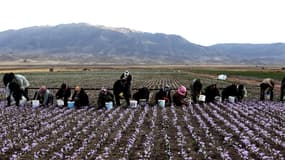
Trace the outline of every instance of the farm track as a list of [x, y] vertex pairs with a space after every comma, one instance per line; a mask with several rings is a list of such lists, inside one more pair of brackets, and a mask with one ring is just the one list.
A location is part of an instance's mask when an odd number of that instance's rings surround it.
[[228, 159], [284, 159], [285, 151], [285, 128], [284, 123], [285, 107], [282, 103], [270, 102], [247, 101], [240, 103], [220, 103], [200, 104], [178, 107], [171, 106], [164, 108], [153, 106], [139, 107], [135, 109], [127, 109], [119, 107], [111, 110], [96, 110], [93, 108], [86, 108], [78, 110], [73, 110], [53, 108], [45, 108], [33, 109], [29, 107], [22, 108], [12, 107], [0, 107], [0, 114], [1, 134], [0, 141], [0, 155], [1, 159], [102, 159]]

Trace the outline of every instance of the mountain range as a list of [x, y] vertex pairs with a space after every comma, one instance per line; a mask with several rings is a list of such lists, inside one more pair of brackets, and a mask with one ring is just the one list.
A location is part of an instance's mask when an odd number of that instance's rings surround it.
[[40, 62], [51, 62], [79, 64], [171, 64], [253, 64], [257, 65], [262, 64], [281, 64], [285, 57], [285, 43], [261, 44], [218, 44], [210, 46], [204, 46], [190, 42], [178, 35], [169, 35], [161, 33], [150, 33], [132, 30], [127, 28], [116, 28], [90, 25], [85, 23], [74, 23], [70, 24], [62, 24], [54, 26], [38, 26], [25, 28], [17, 30], [9, 30], [0, 32], [0, 57], [1, 61], [16, 61], [26, 63], [30, 63], [35, 61]]

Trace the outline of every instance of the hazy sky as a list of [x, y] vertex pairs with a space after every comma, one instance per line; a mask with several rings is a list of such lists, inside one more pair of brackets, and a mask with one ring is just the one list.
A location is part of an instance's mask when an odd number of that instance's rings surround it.
[[98, 25], [102, 25], [114, 27], [124, 27], [142, 31], [155, 33], [158, 32], [170, 34], [177, 34], [182, 36], [191, 42], [203, 45], [209, 45], [219, 43], [262, 43], [285, 42], [285, 23], [284, 19], [285, 15], [285, 0], [0, 0], [0, 31], [11, 29], [16, 29], [38, 25], [54, 25], [64, 23], [76, 23], [83, 22]]

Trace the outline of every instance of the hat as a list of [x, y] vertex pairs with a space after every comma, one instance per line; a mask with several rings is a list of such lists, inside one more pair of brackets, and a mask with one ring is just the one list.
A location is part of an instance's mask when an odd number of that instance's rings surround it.
[[127, 78], [130, 74], [128, 70], [126, 70], [123, 74], [123, 78], [121, 79], [127, 79]]
[[107, 88], [103, 87], [101, 89], [102, 92], [107, 92]]
[[186, 91], [187, 91], [185, 86], [180, 86], [177, 91], [179, 95], [185, 96], [186, 95]]

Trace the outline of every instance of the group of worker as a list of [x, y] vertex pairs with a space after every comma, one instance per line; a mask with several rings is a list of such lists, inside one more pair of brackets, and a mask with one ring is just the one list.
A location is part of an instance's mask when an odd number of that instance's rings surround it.
[[[186, 105], [190, 103], [197, 103], [200, 101], [199, 96], [203, 95], [206, 97], [203, 101], [207, 103], [216, 101], [217, 97], [221, 97], [221, 101], [227, 100], [230, 96], [235, 97], [237, 101], [241, 101], [246, 96], [247, 92], [245, 86], [241, 84], [233, 84], [223, 89], [221, 95], [215, 83], [208, 86], [202, 91], [203, 86], [200, 79], [194, 79], [190, 84], [190, 96], [187, 95], [187, 90], [185, 86], [180, 86], [171, 97], [171, 88], [167, 85], [161, 87], [157, 93], [155, 93], [155, 101], [157, 105], [159, 100], [165, 100], [167, 105], [173, 104], [177, 106]], [[141, 88], [132, 96], [131, 92], [132, 76], [129, 71], [124, 71], [113, 86], [113, 93], [103, 86], [100, 91], [97, 103], [99, 109], [104, 108], [107, 101], [108, 102], [112, 102], [116, 106], [121, 106], [121, 99], [125, 99], [126, 105], [130, 106], [131, 97], [139, 102], [142, 99], [148, 102], [150, 93], [149, 89], [145, 87]], [[7, 105], [10, 106], [12, 101], [15, 101], [15, 105], [19, 106], [21, 100], [29, 100], [28, 92], [29, 82], [23, 75], [11, 73], [8, 73], [3, 76], [3, 82], [6, 88]], [[71, 97], [71, 88], [66, 83], [62, 83], [61, 86], [55, 95], [56, 100], [63, 100], [63, 106], [67, 106], [68, 101], [74, 101], [75, 106], [79, 108], [83, 106], [89, 106], [89, 99], [87, 94], [84, 89], [79, 86], [75, 87], [73, 95]], [[54, 97], [52, 93], [43, 85], [34, 94], [33, 100], [38, 100], [41, 105], [46, 106], [53, 105]], [[271, 78], [265, 78], [260, 84], [260, 100], [264, 100], [268, 97], [269, 100], [273, 101], [274, 82]], [[281, 89], [280, 100], [284, 101], [285, 77], [281, 83]]]

